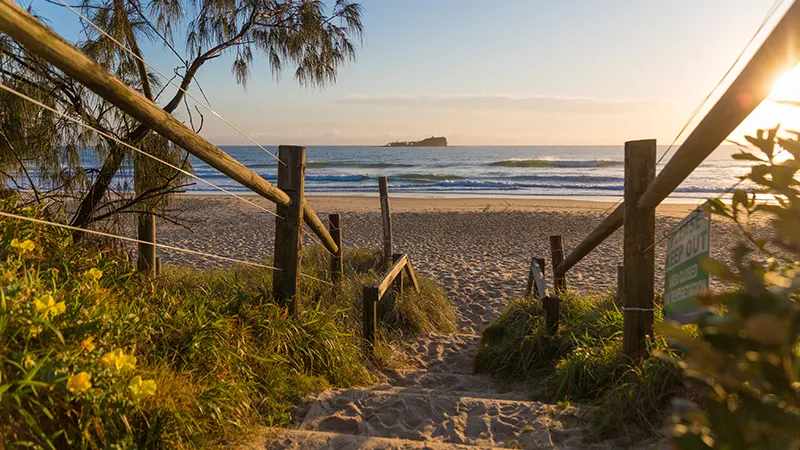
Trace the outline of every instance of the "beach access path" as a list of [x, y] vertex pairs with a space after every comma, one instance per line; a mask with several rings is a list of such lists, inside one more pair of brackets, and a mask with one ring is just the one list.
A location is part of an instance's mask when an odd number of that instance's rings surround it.
[[[269, 429], [257, 433], [245, 448], [357, 448], [361, 449], [474, 448], [628, 448], [620, 442], [585, 443], [579, 409], [530, 401], [524, 391], [497, 384], [486, 376], [472, 374], [472, 361], [483, 328], [495, 320], [508, 301], [523, 295], [531, 255], [549, 256], [549, 235], [562, 234], [567, 251], [574, 246], [599, 223], [613, 204], [566, 200], [461, 198], [457, 199], [391, 198], [395, 248], [410, 255], [418, 271], [444, 287], [457, 310], [459, 329], [455, 334], [428, 334], [419, 336], [399, 350], [408, 363], [401, 369], [388, 370], [384, 384], [356, 389], [332, 389], [319, 394], [300, 409], [291, 428], [279, 430]], [[186, 195], [175, 205], [185, 211], [182, 216], [196, 221], [194, 233], [173, 225], [161, 225], [158, 239], [174, 244], [259, 261], [271, 255], [274, 219], [240, 201], [224, 197]], [[363, 197], [317, 197], [310, 200], [317, 213], [340, 212], [342, 216], [345, 246], [381, 247], [381, 224], [379, 199]], [[605, 291], [616, 286], [616, 265], [622, 261], [622, 235], [619, 231], [570, 271], [567, 282], [570, 289]], [[695, 206], [666, 204], [658, 209], [657, 236], [663, 235]], [[715, 222], [712, 237], [715, 256], [721, 256], [734, 242], [733, 225]], [[164, 254], [164, 264], [219, 265], [214, 262]], [[659, 242], [656, 251], [657, 261], [663, 261], [666, 242]], [[642, 444], [640, 448], [655, 448], [656, 444]]]

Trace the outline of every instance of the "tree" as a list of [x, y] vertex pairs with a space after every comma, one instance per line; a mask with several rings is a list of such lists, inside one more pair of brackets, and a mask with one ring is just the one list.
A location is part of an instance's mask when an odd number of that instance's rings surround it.
[[[184, 64], [175, 71], [180, 87], [163, 104], [163, 110], [173, 114], [186, 101], [185, 93], [196, 81], [197, 74], [206, 63], [223, 55], [232, 56], [231, 72], [237, 84], [246, 86], [256, 54], [267, 59], [275, 76], [279, 76], [287, 67], [294, 67], [294, 78], [302, 85], [321, 87], [333, 82], [340, 67], [355, 57], [355, 43], [363, 33], [361, 5], [348, 0], [336, 0], [329, 11], [321, 0], [149, 0], [84, 0], [77, 8], [112, 37], [105, 36], [89, 26], [84, 27], [84, 40], [80, 48], [125, 82], [159, 104], [170, 87], [160, 88], [155, 77], [141, 60], [145, 58], [140, 45], [142, 39], [156, 40], [181, 58]], [[60, 99], [58, 108], [77, 115], [93, 126], [133, 146], [146, 146], [147, 151], [158, 151], [176, 164], [185, 164], [180, 151], [158, 137], [151, 136], [147, 127], [119, 113], [108, 104], [45, 64], [33, 66], [46, 81], [36, 88], [38, 93], [45, 96], [55, 91]], [[121, 207], [132, 209], [131, 199], [116, 199], [116, 206], [110, 208], [107, 196], [113, 181], [129, 154], [129, 149], [110, 139], [98, 139], [94, 148], [104, 161], [90, 183], [84, 183], [79, 205], [71, 221], [74, 226], [85, 227], [102, 217], [107, 218]], [[36, 58], [12, 44], [2, 59], [10, 64], [8, 74], [0, 73], [5, 81], [24, 83], [27, 69]], [[149, 174], [135, 180], [137, 197], [144, 195], [148, 200], [161, 197], [181, 184], [175, 174], [168, 171], [161, 176], [170, 182], [166, 185], [149, 179]], [[69, 143], [78, 131], [68, 126], [69, 131], [56, 131], [54, 139]], [[188, 57], [182, 58], [176, 48], [177, 34], [184, 43]], [[121, 42], [131, 50], [134, 56], [113, 41]]]

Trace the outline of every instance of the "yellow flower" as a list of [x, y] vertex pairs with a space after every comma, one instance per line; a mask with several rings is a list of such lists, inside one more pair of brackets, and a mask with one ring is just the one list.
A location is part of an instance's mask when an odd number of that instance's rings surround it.
[[131, 391], [134, 399], [139, 400], [154, 395], [156, 390], [156, 384], [154, 380], [144, 380], [139, 376], [135, 376], [131, 381], [128, 387]]
[[100, 270], [96, 268], [91, 268], [84, 274], [84, 278], [88, 281], [97, 281], [102, 278], [103, 274], [104, 273]]
[[31, 369], [36, 365], [36, 361], [28, 355], [27, 354], [23, 362], [23, 366], [26, 370], [30, 370]]
[[67, 385], [68, 390], [74, 393], [81, 392], [90, 388], [92, 385], [90, 381], [92, 375], [84, 371], [79, 373], [68, 378]]
[[117, 349], [104, 355], [100, 358], [100, 362], [105, 366], [114, 368], [117, 371], [126, 371], [134, 368], [137, 360], [134, 356], [124, 354], [121, 349]]
[[52, 316], [54, 317], [66, 311], [66, 307], [64, 302], [56, 302], [51, 294], [47, 294], [34, 301], [34, 304], [36, 312], [42, 315], [45, 320]]
[[81, 344], [82, 349], [87, 351], [90, 352], [94, 350], [95, 349], [95, 345], [93, 341], [93, 337], [90, 336], [82, 341]]
[[29, 239], [22, 242], [15, 238], [13, 238], [10, 244], [12, 248], [18, 249], [21, 254], [24, 254], [31, 251], [35, 250], [35, 244]]

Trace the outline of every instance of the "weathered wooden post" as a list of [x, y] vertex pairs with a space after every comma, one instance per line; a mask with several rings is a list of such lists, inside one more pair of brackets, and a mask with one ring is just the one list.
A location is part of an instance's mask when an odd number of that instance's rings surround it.
[[142, 213], [138, 215], [138, 239], [143, 242], [138, 243], [138, 250], [137, 269], [146, 274], [157, 274], [156, 255], [156, 246], [149, 243], [156, 243], [156, 224], [154, 215]]
[[338, 248], [337, 252], [331, 255], [330, 265], [331, 279], [333, 283], [337, 285], [341, 282], [343, 271], [342, 249], [341, 214], [329, 214], [329, 231]]
[[545, 274], [545, 260], [542, 258], [532, 257], [531, 262], [531, 266], [529, 267], [529, 271], [528, 282], [526, 288], [525, 294], [525, 298], [530, 298], [531, 294], [535, 294], [535, 298], [543, 298], [546, 294], [542, 292], [539, 292], [539, 288], [535, 281], [535, 277], [533, 271], [534, 263], [539, 267], [543, 278]]
[[529, 267], [528, 280], [525, 291], [524, 298], [529, 299], [532, 293], [535, 293], [535, 280], [533, 272], [533, 265], [536, 260], [536, 257], [532, 257], [531, 262]]
[[383, 231], [383, 238], [384, 260], [387, 267], [392, 265], [393, 246], [392, 243], [392, 226], [389, 206], [388, 189], [388, 181], [387, 177], [379, 177], [379, 184], [380, 202], [382, 215]]
[[365, 349], [366, 353], [371, 356], [374, 352], [374, 348], [377, 331], [377, 310], [376, 308], [378, 301], [379, 290], [377, 286], [364, 286], [363, 291], [363, 334]]
[[290, 313], [294, 314], [298, 309], [298, 298], [300, 278], [300, 269], [302, 254], [302, 236], [304, 189], [304, 178], [306, 163], [306, 148], [297, 146], [279, 146], [278, 178], [277, 183], [279, 188], [289, 196], [291, 202], [288, 206], [276, 205], [276, 212], [275, 259], [275, 268], [273, 280], [273, 290], [276, 302], [289, 306]]
[[655, 207], [640, 209], [637, 205], [638, 199], [655, 178], [656, 144], [655, 139], [625, 142], [624, 197], [624, 258], [623, 283], [624, 287], [622, 296], [624, 316], [623, 353], [628, 357], [635, 360], [644, 356], [646, 352], [646, 335], [651, 335], [653, 323], [654, 277]]
[[622, 298], [624, 291], [624, 265], [620, 264], [617, 267], [617, 290], [615, 298], [617, 305], [623, 305]]
[[566, 290], [565, 273], [558, 269], [559, 264], [563, 261], [564, 253], [562, 241], [562, 237], [559, 235], [550, 235], [551, 261], [553, 269], [554, 290], [556, 295], [560, 292]]
[[542, 306], [545, 313], [546, 327], [550, 335], [555, 335], [557, 332], [559, 327], [560, 299], [557, 295], [542, 297]]

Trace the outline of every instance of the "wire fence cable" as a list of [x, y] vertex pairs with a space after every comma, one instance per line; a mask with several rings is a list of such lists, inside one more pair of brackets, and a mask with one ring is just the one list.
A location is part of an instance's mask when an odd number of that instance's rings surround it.
[[187, 171], [159, 158], [129, 144], [110, 134], [97, 129], [82, 121], [66, 114], [40, 102], [1, 83], [0, 88], [59, 116], [65, 119], [94, 132], [134, 151], [163, 164], [188, 176], [247, 203], [267, 213], [283, 220], [286, 220], [274, 212], [243, 197]]
[[[284, 271], [276, 267], [250, 261], [189, 249], [182, 247], [178, 247], [165, 244], [145, 241], [95, 230], [81, 228], [68, 225], [0, 211], [0, 216], [12, 219], [31, 222], [44, 225], [110, 238], [135, 243], [155, 246], [166, 250], [170, 250], [230, 262], [262, 268], [278, 271]], [[305, 274], [301, 273], [300, 276], [333, 286], [334, 284], [324, 280]]]
[[172, 78], [168, 77], [156, 68], [112, 36], [63, 0], [57, 0], [81, 19], [135, 58], [140, 61], [168, 82], [191, 98], [215, 116], [217, 117], [249, 141], [271, 156], [280, 163], [285, 165], [285, 163], [279, 159], [279, 157], [265, 148], [233, 124], [211, 108], [211, 106], [198, 99], [187, 90], [189, 89], [183, 89], [180, 85], [175, 83]]

